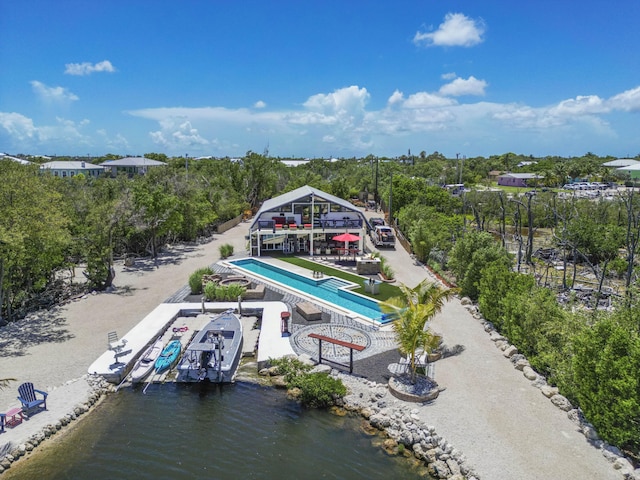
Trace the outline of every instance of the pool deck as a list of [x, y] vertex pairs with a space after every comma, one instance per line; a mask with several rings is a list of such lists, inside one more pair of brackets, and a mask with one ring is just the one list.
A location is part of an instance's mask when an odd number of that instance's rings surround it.
[[[250, 277], [252, 277], [269, 285], [276, 284], [279, 288], [302, 298], [307, 298], [313, 302], [337, 313], [345, 317], [368, 326], [374, 326], [380, 329], [391, 329], [390, 324], [382, 324], [353, 311], [341, 307], [324, 299], [296, 289], [278, 282], [274, 282], [269, 278], [245, 269], [240, 266], [233, 263], [224, 261], [220, 263], [226, 267]], [[306, 268], [302, 267], [271, 257], [247, 257], [245, 258], [234, 259], [234, 261], [249, 259], [258, 260], [266, 264], [272, 265], [286, 271], [294, 273], [312, 280], [319, 280], [313, 277], [313, 272]], [[310, 257], [305, 259], [313, 262], [314, 258]], [[319, 262], [316, 263], [320, 266], [326, 265]], [[358, 287], [356, 284], [352, 284], [354, 289]], [[361, 296], [358, 293], [352, 292], [354, 295]], [[338, 278], [328, 276], [322, 278]], [[369, 300], [373, 300], [368, 297], [363, 297]], [[368, 277], [362, 277], [364, 281]], [[351, 274], [356, 275], [355, 273], [350, 272]], [[346, 282], [346, 280], [340, 279], [342, 281]], [[346, 288], [351, 289], [348, 285]]]
[[[117, 363], [113, 351], [107, 350], [89, 366], [88, 373], [100, 375], [112, 383], [119, 383], [124, 380], [138, 357], [155, 339], [162, 335], [168, 340], [174, 336], [173, 328], [188, 327], [187, 331], [182, 336], [186, 344], [193, 333], [202, 327], [198, 324], [197, 315], [203, 313], [201, 303], [164, 303], [159, 305], [128, 332], [119, 338], [127, 341], [122, 355], [118, 356]], [[259, 334], [257, 359], [258, 365], [266, 363], [269, 358], [280, 358], [294, 352], [288, 335], [283, 335], [280, 330], [281, 312], [290, 310], [284, 302], [252, 302], [244, 301], [241, 306], [244, 315], [262, 309], [262, 322]], [[204, 302], [205, 314], [213, 314], [232, 309], [237, 310], [238, 302]], [[246, 341], [248, 332], [244, 332]]]

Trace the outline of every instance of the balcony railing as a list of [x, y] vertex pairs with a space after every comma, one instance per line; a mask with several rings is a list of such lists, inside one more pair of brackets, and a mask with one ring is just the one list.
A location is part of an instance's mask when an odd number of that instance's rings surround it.
[[[323, 230], [328, 229], [342, 229], [347, 228], [358, 229], [362, 227], [363, 223], [362, 219], [332, 219], [330, 220], [315, 220], [313, 227], [315, 229], [319, 229]], [[273, 231], [283, 229], [289, 229], [293, 228], [298, 229], [311, 229], [311, 224], [285, 224], [277, 223], [273, 220], [258, 220], [257, 224], [258, 230], [267, 229]]]

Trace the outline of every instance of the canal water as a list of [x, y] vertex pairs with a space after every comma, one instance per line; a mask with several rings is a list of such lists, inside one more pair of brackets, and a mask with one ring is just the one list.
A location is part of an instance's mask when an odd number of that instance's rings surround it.
[[220, 479], [403, 479], [426, 478], [406, 459], [388, 456], [379, 446], [380, 438], [368, 436], [361, 430], [362, 418], [353, 416], [337, 416], [324, 411], [306, 409], [286, 398], [283, 391], [241, 382], [221, 387], [210, 384], [175, 384], [151, 385], [143, 395], [142, 388], [122, 390], [110, 395], [85, 418], [55, 441], [49, 440], [39, 447], [36, 455], [18, 463], [1, 475], [2, 480], [29, 479], [47, 480], [52, 479]]

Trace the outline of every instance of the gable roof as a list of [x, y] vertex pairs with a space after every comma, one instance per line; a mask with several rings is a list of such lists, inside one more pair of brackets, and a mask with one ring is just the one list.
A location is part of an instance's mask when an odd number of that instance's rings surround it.
[[255, 216], [250, 228], [252, 228], [263, 212], [276, 210], [280, 207], [299, 200], [309, 198], [309, 202], [312, 197], [314, 201], [323, 202], [329, 202], [334, 203], [351, 210], [357, 211], [357, 208], [350, 202], [310, 186], [306, 185], [296, 189], [265, 201], [264, 202]]

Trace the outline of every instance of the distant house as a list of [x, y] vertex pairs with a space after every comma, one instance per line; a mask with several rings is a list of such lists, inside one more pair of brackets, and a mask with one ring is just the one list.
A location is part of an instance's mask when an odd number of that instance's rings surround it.
[[640, 161], [634, 159], [624, 158], [620, 158], [622, 159], [618, 159], [604, 163], [602, 166], [604, 167], [611, 168], [615, 168], [628, 167], [633, 165], [640, 164]]
[[168, 165], [166, 163], [154, 160], [144, 157], [127, 157], [116, 160], [111, 160], [101, 163], [100, 166], [105, 168], [105, 170], [110, 170], [111, 176], [115, 176], [119, 173], [125, 173], [130, 176], [137, 174], [142, 175], [146, 174], [149, 168]]
[[521, 161], [515, 166], [519, 168], [531, 165], [534, 165], [538, 163], [535, 161]]
[[637, 162], [637, 163], [622, 167], [616, 168], [616, 171], [621, 172], [628, 175], [632, 180], [636, 180], [640, 179], [640, 162]]
[[0, 153], [0, 160], [8, 160], [19, 163], [23, 165], [27, 165], [32, 163], [28, 161], [20, 158], [11, 156], [5, 153]]
[[46, 172], [50, 172], [53, 176], [60, 177], [72, 177], [79, 174], [82, 174], [87, 177], [99, 177], [104, 171], [103, 167], [83, 161], [52, 161], [44, 163], [40, 167], [41, 171]]
[[536, 174], [528, 173], [506, 173], [498, 177], [498, 185], [503, 186], [522, 187], [526, 187], [530, 186], [533, 181], [544, 178]]

